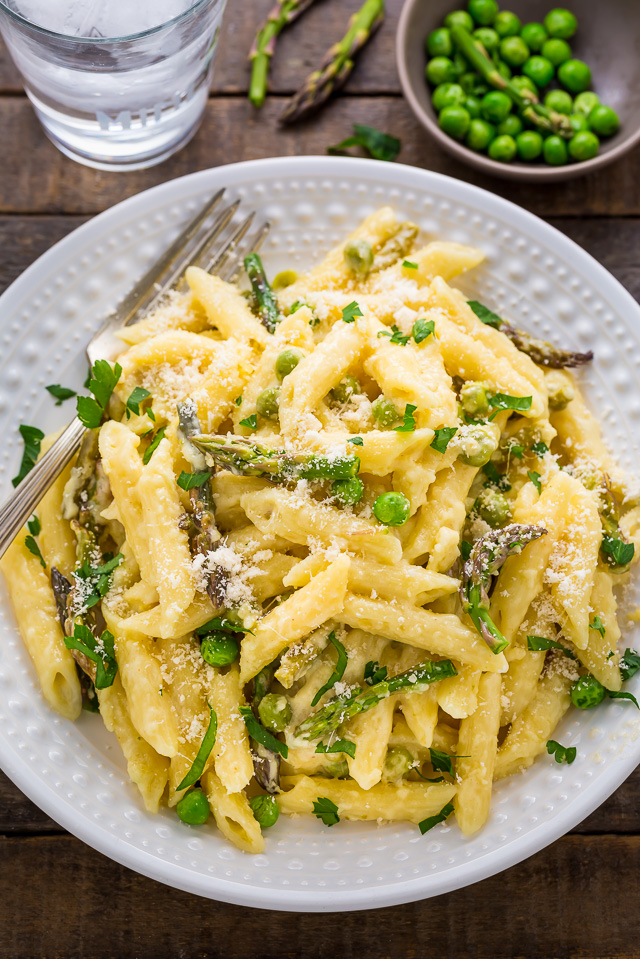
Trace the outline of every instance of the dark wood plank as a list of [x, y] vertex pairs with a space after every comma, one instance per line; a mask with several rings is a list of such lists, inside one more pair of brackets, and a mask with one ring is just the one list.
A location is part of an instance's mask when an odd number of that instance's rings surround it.
[[399, 135], [404, 145], [399, 161], [434, 170], [475, 183], [512, 200], [542, 216], [640, 215], [640, 179], [637, 175], [638, 149], [604, 170], [564, 183], [541, 186], [508, 182], [487, 177], [449, 158], [417, 125], [405, 101], [392, 97], [339, 97], [314, 120], [283, 131], [276, 124], [283, 101], [272, 97], [258, 115], [244, 98], [214, 98], [209, 102], [202, 128], [188, 147], [159, 167], [126, 175], [101, 172], [72, 164], [46, 141], [26, 99], [18, 97], [0, 97], [0, 128], [12, 132], [0, 141], [0, 213], [53, 213], [90, 214], [107, 208], [125, 197], [177, 176], [229, 162], [233, 159], [325, 153], [327, 148], [349, 135], [353, 122], [363, 122]]
[[3, 907], [0, 925], [0, 954], [15, 959], [50, 958], [85, 959], [184, 957], [203, 959], [277, 959], [343, 957], [347, 959], [470, 959], [549, 959], [553, 957], [600, 957], [610, 959], [637, 957], [637, 865], [640, 854], [640, 838], [602, 837], [596, 838], [568, 837], [507, 872], [448, 895], [391, 909], [347, 914], [277, 914], [220, 904], [179, 892], [139, 876], [96, 853], [70, 837], [4, 840], [0, 844], [3, 865], [0, 886]]

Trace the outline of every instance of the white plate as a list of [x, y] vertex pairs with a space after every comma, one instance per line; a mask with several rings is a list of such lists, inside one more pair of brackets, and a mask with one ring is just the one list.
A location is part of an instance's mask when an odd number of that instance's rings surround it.
[[[72, 412], [72, 402], [57, 410], [42, 387], [53, 382], [80, 388], [87, 368], [82, 349], [89, 333], [207, 195], [223, 185], [268, 216], [274, 227], [263, 253], [269, 270], [309, 264], [367, 214], [385, 202], [419, 223], [424, 233], [480, 246], [489, 259], [464, 285], [479, 298], [533, 332], [576, 349], [596, 348], [596, 363], [585, 373], [588, 395], [625, 467], [637, 470], [640, 462], [636, 440], [640, 424], [640, 392], [635, 382], [640, 364], [640, 308], [615, 279], [575, 244], [542, 221], [498, 197], [456, 180], [405, 166], [339, 158], [298, 158], [256, 161], [204, 171], [164, 184], [118, 205], [65, 238], [24, 273], [0, 299], [2, 358], [0, 385], [0, 494], [7, 494], [20, 459], [19, 422], [58, 428]], [[76, 725], [59, 718], [44, 703], [4, 592], [0, 597], [2, 652], [0, 659], [0, 766], [35, 803], [72, 833], [110, 857], [157, 880], [214, 899], [272, 909], [310, 911], [349, 910], [386, 906], [440, 894], [480, 880], [533, 854], [577, 824], [614, 791], [640, 761], [640, 722], [632, 704], [609, 701], [591, 712], [569, 711], [556, 734], [561, 743], [578, 746], [578, 759], [569, 767], [542, 756], [528, 772], [498, 784], [489, 823], [478, 835], [464, 840], [456, 826], [438, 827], [422, 838], [414, 825], [341, 824], [329, 829], [316, 820], [282, 818], [267, 834], [266, 854], [252, 857], [233, 848], [212, 828], [186, 828], [172, 812], [148, 816], [126, 774], [118, 747], [95, 716], [84, 714]], [[629, 685], [637, 694], [640, 675]]]

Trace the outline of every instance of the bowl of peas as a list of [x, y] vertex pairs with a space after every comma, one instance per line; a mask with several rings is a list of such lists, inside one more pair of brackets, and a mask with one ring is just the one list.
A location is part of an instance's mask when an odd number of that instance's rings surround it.
[[571, 7], [555, 7], [552, 0], [506, 0], [508, 8], [499, 0], [450, 0], [406, 0], [397, 34], [397, 60], [403, 91], [418, 121], [454, 156], [490, 174], [512, 179], [539, 181], [561, 180], [588, 173], [620, 157], [640, 141], [640, 0], [571, 0]]

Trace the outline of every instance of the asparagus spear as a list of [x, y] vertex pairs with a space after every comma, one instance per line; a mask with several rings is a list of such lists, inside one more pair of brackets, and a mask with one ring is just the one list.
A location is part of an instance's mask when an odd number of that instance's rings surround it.
[[635, 549], [634, 544], [629, 542], [619, 527], [620, 513], [620, 505], [612, 489], [609, 476], [604, 473], [601, 486], [601, 507], [599, 512], [603, 533], [601, 548], [602, 559], [614, 572], [619, 573], [625, 572], [634, 556]]
[[517, 349], [527, 354], [536, 364], [550, 368], [573, 368], [589, 362], [593, 359], [593, 351], [582, 353], [563, 350], [544, 340], [536, 338], [526, 332], [503, 321], [498, 328], [513, 342]]
[[450, 31], [454, 44], [475, 70], [492, 86], [508, 94], [524, 117], [541, 129], [552, 132], [569, 140], [575, 133], [568, 117], [546, 107], [540, 103], [535, 93], [526, 89], [520, 90], [500, 74], [492, 60], [487, 56], [486, 52], [474, 39], [469, 31], [460, 26], [453, 26]]
[[264, 477], [276, 483], [293, 482], [300, 479], [319, 480], [350, 479], [358, 475], [360, 461], [357, 456], [347, 455], [328, 456], [319, 454], [293, 453], [275, 450], [262, 446], [243, 437], [201, 434], [191, 437], [194, 444], [210, 456], [215, 465], [239, 475]]
[[261, 107], [265, 99], [267, 76], [275, 49], [276, 40], [282, 30], [296, 19], [312, 4], [315, 0], [277, 0], [264, 23], [258, 31], [249, 55], [252, 65], [251, 78], [249, 92], [249, 99], [254, 106]]
[[346, 695], [334, 697], [322, 708], [309, 716], [296, 730], [295, 734], [307, 740], [317, 740], [334, 731], [343, 723], [357, 715], [370, 709], [389, 696], [402, 690], [403, 693], [423, 691], [429, 684], [458, 674], [451, 660], [433, 662], [428, 660], [415, 667], [397, 675], [366, 688], [356, 687]]
[[337, 90], [343, 85], [353, 69], [355, 57], [382, 23], [385, 9], [384, 0], [366, 0], [359, 11], [351, 17], [348, 30], [344, 37], [328, 50], [318, 70], [310, 74], [299, 91], [292, 99], [281, 117], [281, 123], [286, 124], [296, 122], [314, 112]]
[[371, 273], [380, 271], [389, 267], [402, 258], [409, 252], [419, 231], [418, 226], [409, 221], [400, 224], [396, 233], [385, 241], [374, 255]]
[[490, 603], [488, 594], [493, 576], [497, 574], [508, 557], [520, 553], [524, 547], [548, 532], [544, 527], [511, 524], [503, 528], [490, 531], [476, 542], [466, 562], [462, 567], [460, 593], [463, 607], [470, 617], [476, 629], [495, 654], [501, 652], [509, 643], [493, 622], [488, 612]]
[[258, 254], [252, 253], [244, 258], [244, 266], [252, 287], [253, 310], [270, 334], [274, 332], [280, 320], [280, 311], [276, 297], [268, 281], [260, 258]]

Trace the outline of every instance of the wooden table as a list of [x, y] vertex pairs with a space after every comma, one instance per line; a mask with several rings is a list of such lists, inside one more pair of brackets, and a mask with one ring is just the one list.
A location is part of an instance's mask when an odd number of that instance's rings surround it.
[[[0, 959], [108, 959], [163, 959], [167, 957], [254, 959], [393, 957], [400, 959], [554, 957], [640, 957], [637, 886], [640, 862], [640, 772], [636, 772], [605, 805], [568, 835], [534, 857], [496, 877], [439, 898], [376, 912], [330, 915], [265, 913], [203, 900], [148, 880], [106, 859], [57, 827], [0, 773]], [[341, 33], [347, 13], [357, 9], [360, 0], [326, 0], [310, 11], [303, 23], [282, 38], [272, 77], [272, 94], [260, 114], [246, 100], [248, 73], [245, 59], [257, 19], [266, 14], [273, 0], [230, 0], [212, 93], [203, 126], [191, 144], [172, 160], [152, 170], [127, 174], [101, 173], [76, 165], [57, 152], [43, 136], [6, 52], [0, 47], [0, 292], [46, 249], [91, 216], [137, 192], [182, 174], [238, 160], [279, 155], [320, 154], [350, 134], [352, 122], [363, 122], [401, 137], [403, 148], [398, 161], [450, 174], [501, 194], [549, 220], [609, 268], [636, 297], [640, 298], [640, 270], [635, 245], [640, 242], [640, 180], [637, 150], [602, 172], [561, 184], [538, 187], [485, 178], [448, 157], [419, 129], [401, 95], [395, 67], [394, 34], [403, 0], [388, 0], [388, 17], [341, 96], [311, 122], [282, 132], [275, 122], [285, 102], [322, 53]]]

